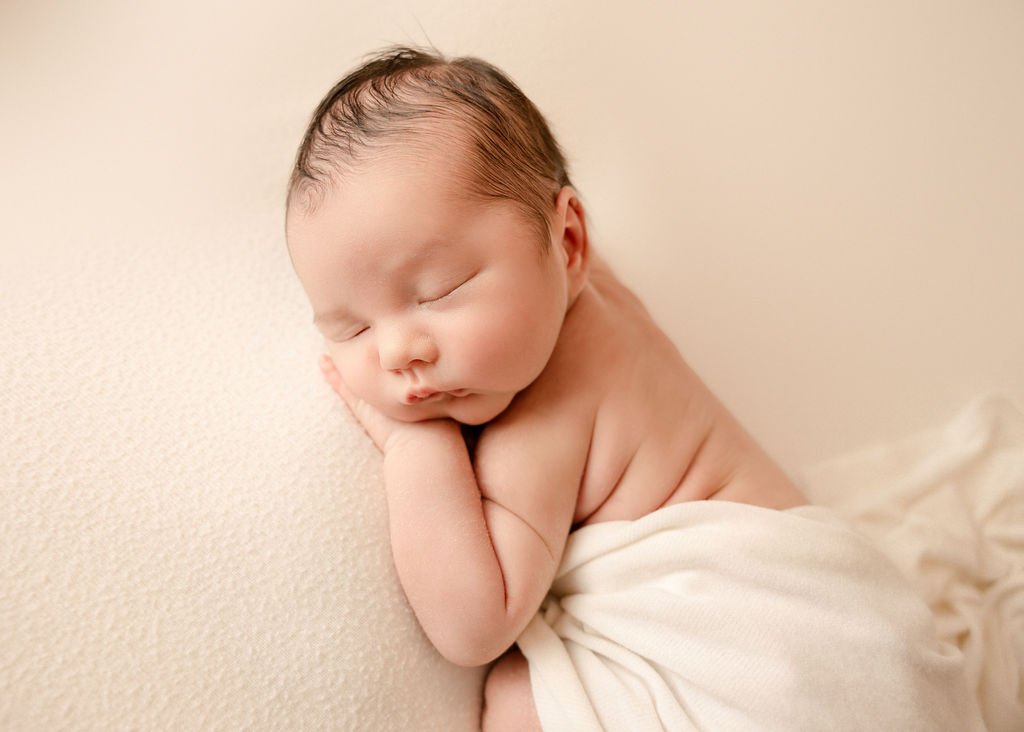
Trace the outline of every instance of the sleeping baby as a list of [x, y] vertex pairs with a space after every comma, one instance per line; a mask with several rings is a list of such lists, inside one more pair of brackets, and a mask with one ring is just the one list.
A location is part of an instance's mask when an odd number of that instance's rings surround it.
[[583, 205], [569, 178], [565, 159], [540, 113], [507, 76], [483, 61], [403, 48], [376, 55], [336, 85], [318, 106], [300, 147], [289, 187], [286, 228], [290, 256], [327, 344], [320, 366], [381, 452], [394, 561], [403, 589], [427, 637], [444, 657], [463, 666], [493, 663], [485, 685], [482, 727], [489, 730], [688, 729], [980, 729], [957, 652], [938, 643], [928, 611], [880, 554], [825, 509], [812, 506], [702, 383], [636, 298], [591, 251]]

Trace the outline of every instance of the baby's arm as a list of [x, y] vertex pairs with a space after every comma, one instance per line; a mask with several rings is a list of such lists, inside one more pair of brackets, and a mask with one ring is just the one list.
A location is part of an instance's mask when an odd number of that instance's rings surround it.
[[589, 438], [586, 427], [566, 409], [521, 410], [488, 426], [480, 437], [475, 471], [457, 422], [445, 419], [410, 424], [389, 419], [349, 393], [329, 361], [322, 363], [326, 379], [345, 400], [384, 455], [384, 475], [394, 560], [402, 586], [426, 634], [445, 658], [463, 665], [481, 665], [494, 659], [511, 646], [539, 606], [554, 576], [569, 530]]

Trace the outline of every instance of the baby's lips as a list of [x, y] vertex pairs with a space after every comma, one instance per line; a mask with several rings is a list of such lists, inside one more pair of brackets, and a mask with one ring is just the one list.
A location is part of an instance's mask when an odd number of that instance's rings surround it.
[[430, 399], [441, 393], [431, 390], [419, 389], [408, 392], [405, 400], [407, 404], [416, 404]]
[[405, 400], [407, 404], [416, 404], [426, 401], [430, 401], [448, 396], [458, 398], [464, 396], [468, 393], [468, 389], [460, 388], [461, 389], [449, 390], [417, 389], [409, 391], [406, 396]]

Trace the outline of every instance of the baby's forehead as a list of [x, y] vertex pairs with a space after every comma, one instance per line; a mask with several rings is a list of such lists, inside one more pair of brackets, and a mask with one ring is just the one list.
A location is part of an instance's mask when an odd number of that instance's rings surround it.
[[289, 206], [289, 216], [296, 212], [302, 215], [315, 215], [332, 196], [359, 195], [369, 188], [385, 190], [421, 186], [424, 192], [440, 193], [450, 200], [480, 200], [484, 198], [474, 183], [474, 167], [469, 146], [449, 136], [439, 134], [433, 138], [422, 137], [396, 142], [338, 166], [326, 179], [311, 185], [293, 197], [299, 205]]
[[460, 218], [478, 209], [480, 205], [493, 203], [493, 199], [483, 194], [471, 179], [471, 167], [458, 161], [458, 155], [438, 147], [431, 148], [421, 145], [404, 145], [393, 147], [336, 173], [326, 183], [318, 183], [296, 197], [289, 206], [286, 228], [290, 244], [294, 234], [303, 239], [302, 231], [319, 230], [325, 226], [352, 234], [372, 226], [379, 228], [384, 225], [396, 228], [416, 221], [421, 228], [440, 227], [453, 218]]

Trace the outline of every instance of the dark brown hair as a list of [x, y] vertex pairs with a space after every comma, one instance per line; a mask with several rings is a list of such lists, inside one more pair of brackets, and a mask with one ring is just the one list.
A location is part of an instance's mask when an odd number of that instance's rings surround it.
[[404, 142], [424, 133], [432, 135], [429, 146], [450, 144], [455, 155], [468, 149], [468, 159], [462, 166], [468, 192], [486, 199], [506, 199], [517, 203], [547, 237], [550, 213], [559, 189], [570, 184], [565, 158], [541, 113], [512, 81], [495, 66], [471, 56], [448, 60], [436, 52], [396, 46], [374, 55], [333, 87], [316, 108], [298, 151], [288, 190], [287, 209], [301, 204], [307, 213], [315, 209], [336, 179], [369, 154], [381, 149], [390, 142]]

